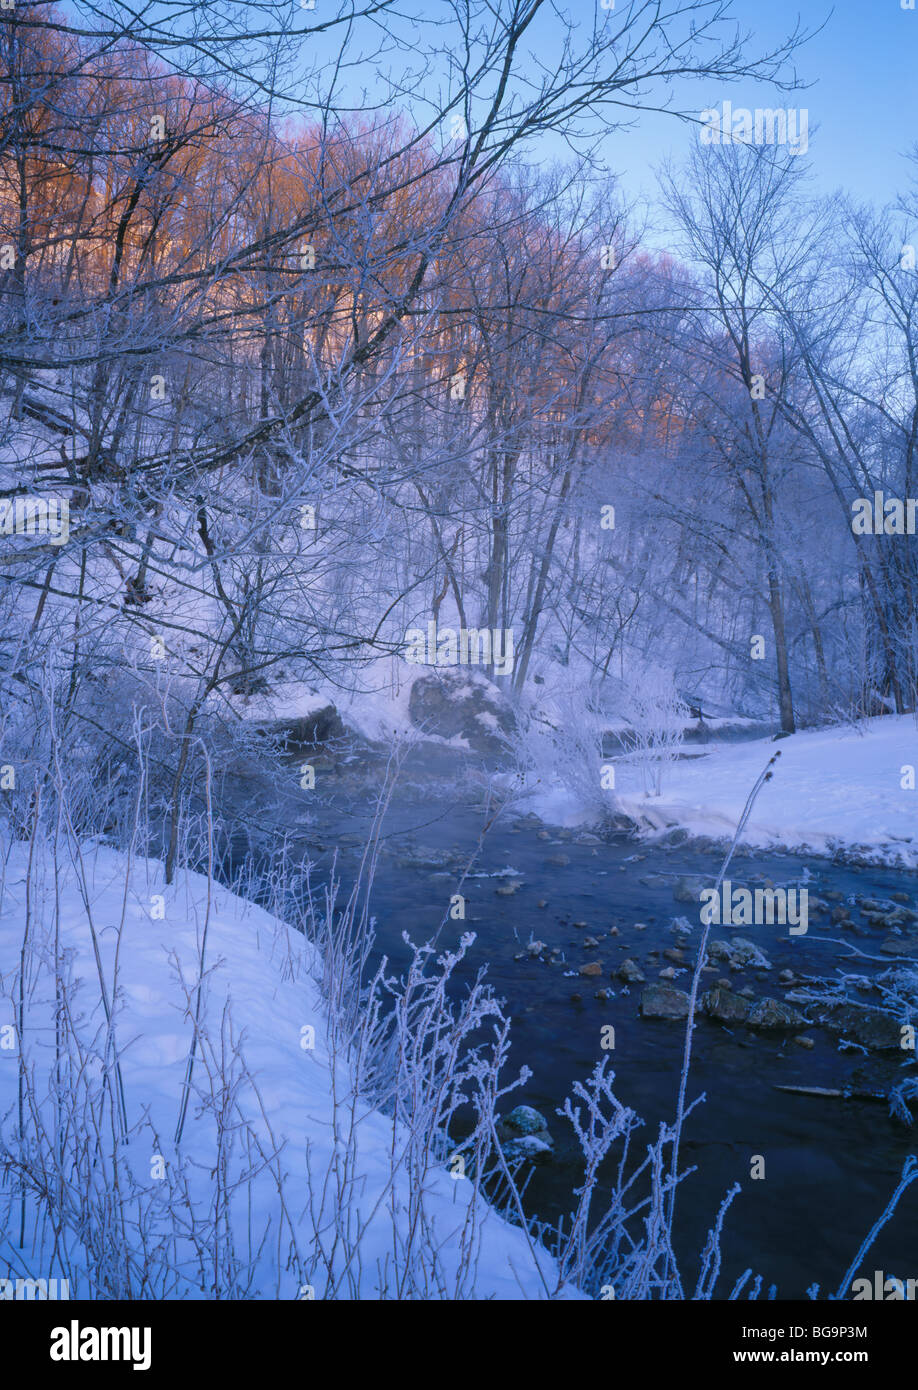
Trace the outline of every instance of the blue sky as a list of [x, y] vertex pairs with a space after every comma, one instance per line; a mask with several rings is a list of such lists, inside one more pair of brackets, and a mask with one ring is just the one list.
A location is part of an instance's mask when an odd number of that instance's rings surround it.
[[[777, 41], [794, 27], [798, 14], [811, 29], [826, 21], [824, 29], [799, 52], [798, 73], [810, 85], [806, 91], [784, 94], [756, 84], [690, 84], [680, 90], [680, 100], [697, 108], [720, 107], [725, 98], [738, 107], [805, 107], [809, 113], [810, 138], [809, 159], [816, 188], [827, 193], [839, 187], [861, 199], [882, 203], [892, 200], [910, 179], [910, 168], [903, 156], [918, 143], [918, 10], [904, 11], [896, 0], [805, 0], [734, 0], [734, 11], [742, 28], [752, 31], [763, 46]], [[678, 160], [697, 138], [697, 131], [670, 117], [645, 112], [634, 128], [610, 135], [603, 148], [606, 160], [620, 174], [625, 194], [652, 196], [655, 186], [653, 170], [666, 155]], [[576, 0], [567, 9], [577, 14]]]
[[[810, 167], [815, 192], [829, 193], [839, 188], [863, 201], [887, 203], [905, 188], [913, 172], [904, 156], [918, 144], [918, 9], [906, 11], [897, 0], [732, 0], [732, 13], [740, 31], [751, 35], [746, 52], [750, 58], [776, 47], [799, 25], [818, 32], [798, 52], [795, 65], [806, 89], [783, 93], [765, 83], [684, 82], [671, 92], [673, 104], [696, 115], [729, 99], [735, 108], [805, 108], [808, 113]], [[601, 144], [605, 164], [618, 176], [627, 202], [642, 198], [652, 202], [657, 188], [655, 171], [667, 157], [678, 162], [698, 139], [700, 128], [657, 111], [641, 111], [628, 128], [611, 131]], [[538, 63], [551, 69], [558, 57], [560, 28], [548, 5], [527, 36], [527, 47]], [[588, 35], [599, 0], [552, 0], [559, 15], [571, 17]], [[526, 150], [530, 161], [570, 158], [570, 152], [562, 140], [549, 136]], [[436, 59], [431, 62], [421, 88], [432, 104], [419, 106], [428, 117], [443, 86], [444, 68]], [[400, 14], [430, 22], [438, 12], [437, 0], [401, 0]], [[369, 68], [352, 69], [346, 84], [359, 106], [361, 81], [374, 90]], [[651, 104], [663, 104], [668, 90], [661, 87], [647, 95]], [[613, 21], [626, 13], [629, 0], [616, 0]], [[648, 239], [665, 244], [666, 232], [662, 226]], [[732, 36], [732, 26], [721, 31], [724, 38]]]
[[[918, 9], [904, 10], [899, 0], [732, 0], [732, 12], [740, 29], [752, 34], [747, 51], [750, 57], [779, 44], [798, 23], [820, 31], [799, 51], [795, 66], [808, 89], [784, 94], [764, 84], [682, 83], [672, 96], [681, 108], [696, 114], [729, 100], [735, 107], [806, 107], [810, 134], [809, 160], [815, 191], [827, 193], [839, 188], [861, 200], [885, 204], [905, 188], [912, 172], [904, 156], [918, 143]], [[653, 199], [656, 189], [655, 171], [667, 157], [678, 161], [698, 138], [698, 129], [663, 113], [640, 112], [630, 128], [611, 131], [603, 141], [602, 157], [619, 179], [627, 201]], [[395, 11], [380, 18], [379, 25], [361, 29], [357, 47], [369, 54], [392, 24], [419, 41], [445, 42], [435, 25], [444, 12], [439, 0], [401, 0]], [[548, 4], [526, 38], [536, 60], [551, 68], [558, 56], [559, 28]], [[371, 63], [357, 63], [341, 74], [343, 95], [358, 110], [381, 91]], [[445, 76], [444, 60], [431, 57], [421, 78], [421, 91], [431, 104], [421, 101], [415, 114], [422, 125], [435, 109]], [[590, 30], [598, 0], [551, 0], [557, 11]], [[328, 59], [343, 31], [336, 28], [302, 39], [303, 54]], [[564, 142], [550, 137], [527, 149], [530, 160], [570, 157]], [[321, 22], [326, 0], [315, 0], [314, 9], [300, 18]], [[614, 19], [626, 12], [629, 0], [616, 0]], [[650, 101], [663, 102], [666, 89], [649, 94]], [[664, 228], [650, 240], [666, 239]]]

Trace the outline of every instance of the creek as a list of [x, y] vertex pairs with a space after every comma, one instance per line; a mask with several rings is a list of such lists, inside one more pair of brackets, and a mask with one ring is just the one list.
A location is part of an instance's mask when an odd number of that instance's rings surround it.
[[[570, 1193], [581, 1177], [578, 1152], [567, 1122], [555, 1113], [576, 1080], [585, 1080], [601, 1056], [602, 1025], [614, 1025], [615, 1094], [646, 1121], [636, 1139], [655, 1139], [659, 1122], [673, 1119], [684, 1043], [685, 1021], [642, 1018], [640, 984], [627, 985], [614, 975], [625, 959], [634, 960], [650, 985], [670, 962], [661, 952], [679, 945], [670, 924], [681, 916], [692, 926], [676, 988], [688, 989], [700, 929], [698, 904], [675, 900], [674, 889], [685, 874], [715, 881], [724, 850], [676, 836], [651, 845], [617, 829], [600, 834], [552, 828], [505, 805], [481, 838], [493, 810], [485, 765], [441, 745], [423, 744], [407, 758], [386, 815], [371, 902], [376, 932], [374, 961], [384, 952], [396, 970], [409, 958], [401, 933], [422, 944], [439, 928], [461, 873], [474, 861], [464, 883], [465, 921], [448, 921], [438, 940], [446, 947], [471, 930], [477, 940], [455, 978], [460, 988], [486, 964], [487, 978], [514, 1022], [510, 1074], [526, 1064], [533, 1074], [510, 1102], [532, 1104], [546, 1116], [555, 1142], [552, 1159], [533, 1168], [526, 1191], [527, 1209], [552, 1222], [571, 1209]], [[908, 1154], [918, 1151], [918, 1132], [890, 1116], [884, 1100], [801, 1095], [775, 1089], [782, 1085], [882, 1093], [916, 1068], [906, 1052], [840, 1049], [838, 1037], [817, 1026], [768, 1032], [699, 1018], [688, 1095], [707, 1097], [686, 1122], [681, 1162], [696, 1169], [680, 1186], [676, 1243], [687, 1283], [694, 1284], [700, 1254], [720, 1202], [734, 1180], [743, 1186], [726, 1219], [718, 1297], [725, 1297], [746, 1267], [775, 1285], [780, 1299], [803, 1298], [812, 1283], [833, 1294], [862, 1240], [883, 1210]], [[897, 963], [878, 951], [887, 932], [862, 922], [858, 901], [904, 893], [916, 907], [915, 873], [739, 848], [728, 875], [736, 883], [807, 889], [811, 896], [849, 905], [853, 925], [844, 929], [825, 913], [812, 914], [807, 934], [791, 936], [786, 926], [714, 927], [711, 936], [752, 938], [773, 967], [731, 972], [725, 964], [703, 977], [703, 990], [727, 974], [734, 989], [782, 1000], [779, 971], [832, 980], [841, 969], [870, 978]], [[310, 862], [313, 887], [321, 887], [334, 862], [347, 890], [368, 832], [385, 764], [381, 755], [315, 756], [317, 791], [278, 793], [276, 783], [253, 777], [224, 779], [223, 815], [245, 806], [245, 827], [236, 827], [235, 858], [253, 845], [251, 824], [293, 838], [294, 856]], [[912, 1186], [868, 1257], [868, 1278], [876, 1268], [903, 1278], [918, 1276], [918, 1190]], [[589, 960], [602, 963], [601, 978], [572, 977]], [[764, 1157], [765, 1179], [750, 1177], [755, 1155]], [[546, 945], [537, 957], [525, 951], [532, 937]], [[855, 957], [853, 948], [880, 957], [878, 962]]]

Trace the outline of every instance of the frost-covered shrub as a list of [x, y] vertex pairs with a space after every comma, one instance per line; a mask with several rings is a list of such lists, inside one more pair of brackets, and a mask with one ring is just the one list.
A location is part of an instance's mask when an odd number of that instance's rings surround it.
[[644, 796], [661, 796], [664, 771], [677, 757], [690, 716], [689, 709], [676, 690], [672, 676], [646, 665], [628, 684], [621, 712], [627, 723], [622, 738], [633, 762], [640, 766]]

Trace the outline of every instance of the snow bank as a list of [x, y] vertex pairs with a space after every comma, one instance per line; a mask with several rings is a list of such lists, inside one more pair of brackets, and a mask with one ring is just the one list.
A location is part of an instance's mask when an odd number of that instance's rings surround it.
[[[41, 1120], [51, 1129], [62, 1096], [83, 1095], [87, 1075], [100, 1077], [107, 1037], [93, 933], [115, 1019], [114, 1039], [121, 1065], [130, 1142], [110, 1146], [153, 1204], [146, 1244], [175, 1222], [174, 1208], [156, 1213], [157, 1194], [181, 1165], [188, 1186], [187, 1221], [232, 1243], [240, 1297], [322, 1298], [327, 1278], [315, 1260], [315, 1230], [344, 1209], [357, 1252], [342, 1297], [396, 1297], [398, 1253], [406, 1238], [410, 1197], [403, 1171], [391, 1180], [393, 1152], [399, 1154], [399, 1127], [356, 1097], [345, 1070], [330, 1057], [324, 1007], [313, 979], [314, 953], [304, 938], [258, 907], [212, 885], [188, 873], [167, 889], [158, 862], [126, 858], [108, 847], [83, 847], [83, 872], [75, 862], [41, 865], [26, 896], [28, 846], [7, 846], [0, 948], [0, 1130], [4, 1145], [15, 1149], [20, 1067], [8, 1040], [16, 1035], [24, 932], [28, 943], [22, 1050]], [[536, 1260], [553, 1290], [558, 1279], [551, 1259], [478, 1199], [474, 1297], [503, 1299], [546, 1297]], [[449, 1276], [467, 1244], [473, 1184], [434, 1167], [423, 1195], [432, 1241]], [[53, 1236], [29, 1199], [25, 1250], [17, 1248], [19, 1199], [13, 1182], [12, 1220], [0, 1242], [0, 1273], [50, 1278], [62, 1272], [52, 1257]], [[68, 1005], [83, 1057], [55, 1099], [55, 951], [69, 981]], [[180, 1151], [173, 1144], [188, 1062], [200, 947], [205, 925], [207, 974], [193, 1095]], [[189, 1232], [173, 1229], [176, 1297], [213, 1297], [205, 1266], [197, 1262]], [[83, 1192], [73, 1219], [88, 1218], [91, 1197]], [[93, 1297], [90, 1274], [81, 1288], [71, 1284], [71, 1297]], [[64, 1235], [71, 1254], [82, 1238], [72, 1229]], [[34, 1114], [25, 1126], [30, 1135], [42, 1127]], [[357, 1120], [350, 1142], [347, 1120], [352, 1107]], [[94, 1123], [86, 1110], [82, 1123], [90, 1137]], [[153, 1260], [140, 1252], [139, 1217], [137, 1262]]]
[[[739, 744], [710, 744], [703, 748], [685, 746], [686, 757], [664, 769], [661, 797], [644, 797], [640, 767], [627, 758], [609, 759], [615, 765], [615, 808], [654, 831], [678, 824], [697, 836], [732, 836], [753, 783], [776, 750], [781, 752], [772, 779], [759, 794], [742, 840], [761, 847], [782, 845], [824, 855], [846, 847], [877, 861], [918, 868], [918, 792], [914, 788], [918, 766], [918, 730], [914, 716], [881, 717], [850, 727], [801, 732], [781, 740], [761, 739]], [[569, 791], [550, 787], [535, 795], [528, 804], [545, 820], [570, 826], [587, 820], [585, 808], [573, 805]]]

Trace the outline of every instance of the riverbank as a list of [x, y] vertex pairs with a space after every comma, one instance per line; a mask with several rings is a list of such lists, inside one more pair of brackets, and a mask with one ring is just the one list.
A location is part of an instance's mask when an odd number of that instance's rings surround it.
[[[609, 793], [609, 809], [629, 818], [649, 839], [677, 829], [700, 839], [731, 839], [752, 785], [775, 752], [781, 753], [770, 781], [760, 792], [741, 840], [748, 845], [909, 869], [918, 868], [918, 729], [914, 715], [868, 720], [853, 726], [800, 732], [789, 737], [683, 748], [681, 757], [664, 768], [660, 796], [645, 796], [640, 761], [627, 757], [611, 760], [615, 770], [615, 789]], [[521, 804], [548, 823], [571, 828], [595, 823], [595, 810], [558, 782], [528, 791]]]
[[[164, 885], [161, 864], [94, 844], [49, 846], [5, 845], [0, 950], [0, 1155], [12, 1176], [1, 1201], [0, 1274], [8, 1278], [68, 1279], [71, 1297], [304, 1299], [418, 1297], [418, 1280], [431, 1282], [426, 1296], [492, 1299], [543, 1298], [558, 1285], [557, 1267], [544, 1251], [485, 1203], [476, 1183], [456, 1180], [442, 1159], [418, 1173], [407, 1126], [379, 1112], [356, 1089], [347, 1059], [334, 1047], [327, 1006], [315, 980], [321, 966], [309, 941], [271, 914], [197, 874], [181, 872], [172, 886]], [[120, 1234], [116, 1250], [107, 1234], [113, 1221]]]

